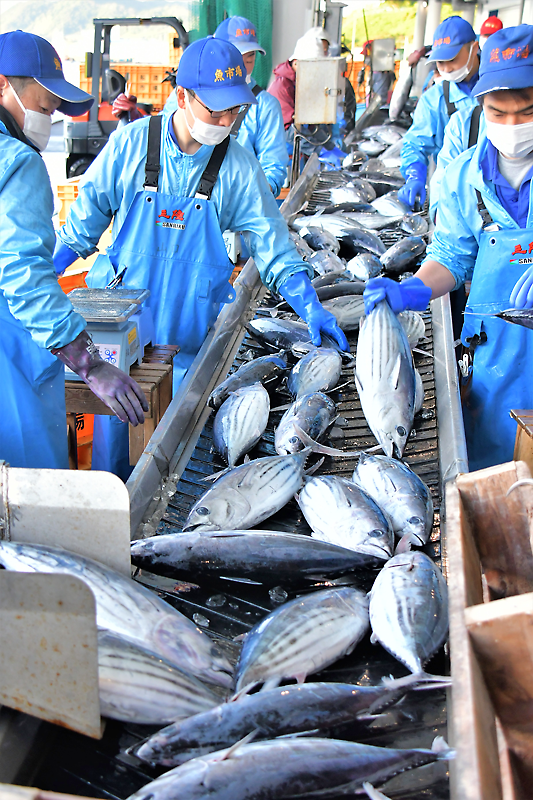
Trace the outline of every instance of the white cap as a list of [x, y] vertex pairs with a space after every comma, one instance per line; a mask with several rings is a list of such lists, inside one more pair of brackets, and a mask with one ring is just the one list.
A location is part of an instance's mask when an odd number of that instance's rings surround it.
[[309, 32], [297, 40], [293, 53], [289, 58], [289, 62], [295, 59], [305, 59], [324, 58], [324, 50], [321, 38], [316, 37], [315, 35], [309, 36]]
[[310, 29], [306, 32], [305, 36], [314, 36], [320, 39], [324, 39], [331, 45], [331, 38], [328, 32], [323, 28], [318, 26]]

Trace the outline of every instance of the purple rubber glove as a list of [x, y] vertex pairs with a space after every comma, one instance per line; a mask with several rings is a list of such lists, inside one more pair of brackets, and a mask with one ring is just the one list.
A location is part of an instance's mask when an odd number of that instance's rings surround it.
[[53, 256], [53, 261], [56, 274], [62, 275], [67, 268], [79, 258], [78, 254], [65, 244], [63, 243], [61, 239], [57, 238]]
[[397, 314], [407, 309], [424, 311], [431, 297], [432, 290], [422, 282], [419, 278], [413, 277], [399, 283], [386, 277], [369, 279], [363, 294], [365, 309], [367, 316], [381, 300], [386, 299], [393, 311]]
[[144, 422], [143, 410], [147, 412], [149, 407], [142, 391], [136, 382], [121, 370], [102, 359], [86, 330], [84, 330], [73, 341], [61, 348], [52, 349], [52, 353], [57, 357], [68, 367], [81, 377], [94, 393], [98, 397], [111, 409], [122, 422], [130, 422], [134, 427]]
[[427, 169], [426, 165], [420, 162], [414, 162], [405, 169], [405, 173], [406, 183], [398, 191], [398, 196], [400, 200], [408, 205], [413, 209], [418, 195], [420, 204], [422, 207], [426, 199], [426, 185]]
[[327, 311], [321, 304], [306, 272], [300, 271], [290, 276], [279, 288], [279, 292], [295, 311], [308, 325], [312, 343], [319, 347], [321, 343], [321, 331], [327, 334], [334, 339], [342, 350], [349, 351], [349, 345], [343, 332], [339, 327], [333, 314]]
[[529, 309], [533, 307], [533, 267], [529, 267], [517, 281], [510, 295], [510, 307], [515, 308]]

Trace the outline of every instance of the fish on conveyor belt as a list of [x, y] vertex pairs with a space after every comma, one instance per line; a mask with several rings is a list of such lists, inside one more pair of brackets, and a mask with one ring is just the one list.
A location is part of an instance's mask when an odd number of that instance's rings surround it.
[[334, 315], [340, 328], [347, 332], [359, 329], [360, 320], [364, 315], [364, 303], [362, 295], [354, 295], [335, 298], [323, 302], [323, 307]]
[[401, 324], [386, 301], [380, 301], [368, 316], [362, 317], [356, 354], [355, 380], [365, 417], [371, 429], [386, 455], [401, 458], [413, 423], [415, 411], [422, 407], [423, 391], [421, 396], [421, 379], [417, 379], [409, 343]]
[[358, 188], [351, 183], [350, 183], [340, 187], [333, 188], [329, 190], [330, 199], [333, 204], [352, 202], [358, 202], [360, 203], [367, 202], [367, 196]]
[[302, 430], [311, 440], [319, 442], [332, 425], [337, 415], [335, 403], [321, 391], [303, 395], [290, 406], [283, 416], [275, 430], [275, 449], [278, 454], [284, 455], [302, 450], [306, 445], [301, 436]]
[[413, 235], [421, 236], [427, 233], [429, 228], [427, 220], [422, 215], [413, 213], [407, 213], [402, 219], [400, 223], [400, 228], [408, 234]]
[[386, 247], [376, 234], [362, 229], [354, 229], [345, 232], [342, 236], [339, 237], [341, 244], [340, 257], [347, 257], [351, 258], [360, 253], [365, 252], [369, 252], [379, 256], [386, 252]]
[[261, 383], [256, 383], [250, 386], [243, 387], [232, 392], [217, 411], [213, 424], [213, 438], [215, 449], [224, 459], [230, 467], [234, 467], [237, 462], [257, 444], [265, 430], [268, 423], [270, 408], [270, 399], [268, 393]]
[[521, 308], [517, 309], [508, 309], [494, 315], [508, 322], [520, 325], [533, 330], [533, 309], [526, 309]]
[[377, 174], [383, 178], [387, 178], [393, 180], [399, 180], [405, 183], [405, 180], [399, 168], [392, 167], [388, 167], [381, 162], [377, 157], [373, 159], [369, 159], [362, 167], [360, 173], [362, 178], [372, 182], [372, 178], [368, 175]]
[[[324, 346], [315, 348], [295, 364], [290, 373], [287, 380], [287, 387], [291, 395], [297, 399], [305, 395], [315, 392], [328, 391], [334, 388], [338, 383], [342, 368], [342, 360], [338, 351]], [[362, 296], [358, 296], [359, 302]]]
[[96, 624], [99, 629], [104, 629], [137, 643], [168, 661], [173, 665], [205, 681], [227, 687], [231, 685], [231, 665], [209, 637], [198, 629], [195, 624], [151, 591], [129, 578], [95, 561], [59, 548], [18, 542], [0, 541], [0, 565], [6, 569], [22, 572], [59, 573], [77, 577], [87, 584], [94, 594], [96, 603]]
[[339, 282], [349, 281], [351, 277], [346, 271], [345, 267], [342, 269], [335, 273], [329, 273], [325, 275], [317, 276], [310, 281], [317, 291], [320, 287], [330, 286]]
[[178, 721], [158, 731], [131, 750], [140, 760], [155, 766], [175, 767], [192, 759], [239, 742], [252, 731], [257, 731], [255, 741], [312, 730], [323, 731], [343, 725], [357, 723], [358, 716], [370, 711], [374, 714], [396, 702], [410, 690], [420, 685], [412, 675], [397, 680], [389, 679], [376, 686], [339, 683], [307, 683], [280, 687], [241, 697], [238, 701], [225, 703], [186, 719]]
[[417, 311], [407, 310], [397, 315], [406, 334], [411, 348], [416, 347], [421, 339], [425, 337], [425, 323], [423, 318]]
[[313, 254], [313, 250], [307, 243], [299, 234], [294, 231], [289, 231], [290, 237], [302, 259], [304, 259]]
[[[318, 298], [321, 302], [339, 297], [355, 295], [362, 295], [366, 284], [361, 280], [347, 280], [332, 285], [320, 287], [316, 290]], [[366, 254], [373, 258], [377, 258], [377, 257]]]
[[407, 236], [394, 244], [384, 253], [380, 257], [384, 269], [389, 272], [398, 273], [402, 273], [409, 267], [417, 262], [426, 249], [426, 244], [424, 240], [417, 236]]
[[404, 215], [410, 211], [409, 207], [399, 199], [397, 190], [393, 190], [377, 198], [371, 204], [375, 209], [379, 213], [385, 216], [406, 216]]
[[134, 565], [152, 573], [178, 579], [195, 580], [197, 576], [235, 581], [250, 581], [272, 585], [302, 586], [329, 578], [338, 577], [364, 569], [376, 569], [380, 563], [378, 559], [299, 534], [259, 530], [233, 530], [229, 531], [206, 531], [159, 535], [131, 542], [131, 558]]
[[[306, 324], [298, 321], [269, 318], [259, 318], [250, 321], [245, 327], [251, 335], [261, 344], [276, 350], [290, 350], [297, 342], [310, 343], [310, 333]], [[324, 347], [332, 348], [341, 351], [335, 340], [321, 332], [322, 343]]]
[[357, 149], [365, 153], [370, 156], [377, 156], [385, 150], [387, 146], [381, 142], [379, 142], [374, 139], [369, 139], [357, 143]]
[[401, 157], [400, 155], [402, 147], [402, 141], [400, 140], [390, 146], [382, 153], [378, 157], [384, 164], [385, 166], [394, 167], [399, 167], [401, 164]]
[[354, 230], [360, 230], [361, 226], [353, 220], [348, 219], [342, 214], [318, 214], [311, 216], [301, 216], [294, 219], [292, 226], [298, 231], [303, 227], [307, 227], [311, 226], [321, 228], [330, 232], [337, 238], [339, 238]]
[[202, 495], [191, 508], [183, 531], [204, 530], [236, 530], [252, 528], [282, 508], [289, 501], [302, 485], [305, 462], [310, 452], [309, 448], [288, 456], [273, 456], [252, 460], [223, 474], [216, 480], [215, 484]]
[[127, 800], [279, 800], [283, 798], [310, 797], [330, 798], [345, 794], [368, 797], [363, 784], [379, 785], [402, 772], [439, 761], [453, 758], [454, 753], [441, 738], [437, 737], [431, 749], [394, 749], [334, 739], [308, 738], [282, 738], [253, 743], [243, 743], [231, 750], [220, 750], [193, 759], [163, 774], [130, 796]]
[[319, 250], [307, 258], [306, 260], [320, 276], [333, 272], [337, 272], [345, 268], [345, 263], [333, 252], [329, 250]]
[[267, 355], [255, 359], [240, 366], [235, 372], [230, 375], [211, 392], [208, 401], [208, 405], [216, 410], [227, 400], [231, 393], [245, 387], [259, 382], [269, 389], [274, 389], [279, 385], [287, 369], [287, 364], [284, 358], [274, 355]]
[[413, 67], [401, 68], [399, 77], [394, 88], [389, 106], [389, 119], [393, 122], [399, 118], [404, 107], [407, 102], [413, 83]]
[[360, 151], [354, 150], [346, 156], [343, 160], [342, 165], [343, 169], [352, 170], [358, 170], [363, 163], [368, 160], [368, 155]]
[[346, 270], [358, 280], [365, 283], [370, 279], [379, 275], [383, 268], [382, 264], [379, 257], [373, 254], [367, 253], [362, 253], [351, 259], [346, 265]]
[[339, 243], [335, 236], [328, 231], [314, 226], [308, 226], [300, 229], [300, 234], [313, 251], [328, 250], [338, 254], [340, 247]]
[[267, 689], [277, 685], [283, 680], [294, 678], [300, 683], [304, 681], [307, 675], [318, 672], [351, 652], [369, 629], [368, 610], [368, 598], [365, 593], [353, 588], [343, 587], [317, 591], [284, 603], [255, 625], [246, 635], [236, 668], [236, 692], [261, 684]]
[[376, 134], [383, 129], [383, 125], [371, 125], [367, 126], [361, 130], [361, 138], [369, 140], [376, 138]]
[[98, 669], [100, 708], [102, 716], [126, 722], [133, 722], [137, 724], [160, 725], [208, 711], [220, 703], [220, 697], [216, 695], [202, 682], [155, 653], [129, 640], [106, 631], [98, 631]]
[[405, 464], [387, 456], [367, 454], [363, 453], [353, 474], [353, 482], [366, 492], [390, 518], [395, 535], [401, 539], [416, 546], [421, 546], [428, 542], [433, 523], [433, 503], [429, 489], [419, 476]]
[[313, 531], [312, 537], [385, 560], [392, 556], [394, 541], [393, 533], [390, 521], [371, 497], [352, 482], [336, 476], [316, 476], [307, 479], [296, 499], [306, 520]]
[[365, 199], [368, 203], [376, 197], [376, 193], [375, 190], [369, 181], [361, 177], [354, 177], [351, 181], [349, 185], [352, 185], [360, 191], [363, 195]]
[[384, 125], [379, 127], [374, 136], [374, 138], [383, 143], [392, 146], [401, 142], [406, 131], [398, 127], [390, 125]]
[[380, 214], [371, 206], [372, 211], [366, 212], [348, 212], [347, 217], [355, 221], [366, 229], [369, 230], [378, 230], [395, 225], [401, 221], [404, 218], [398, 214], [397, 216], [387, 216]]
[[[346, 202], [335, 204], [324, 206], [326, 207], [321, 208], [322, 214], [343, 214], [347, 212], [371, 212], [374, 210], [369, 201], [362, 202]], [[374, 196], [375, 198], [375, 191]]]
[[370, 616], [373, 634], [372, 641], [379, 643], [414, 674], [422, 674], [426, 663], [445, 641], [448, 629], [448, 595], [446, 582], [440, 570], [426, 554], [417, 551], [398, 554], [387, 562], [374, 582], [370, 595]]

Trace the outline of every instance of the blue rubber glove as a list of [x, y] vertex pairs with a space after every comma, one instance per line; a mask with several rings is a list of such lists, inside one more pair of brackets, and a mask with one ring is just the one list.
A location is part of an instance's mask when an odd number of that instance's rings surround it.
[[321, 330], [334, 339], [342, 350], [349, 351], [349, 347], [346, 337], [338, 325], [335, 317], [322, 306], [306, 272], [300, 271], [287, 278], [279, 288], [279, 292], [295, 311], [307, 324], [310, 332], [312, 343], [318, 347], [321, 343]]
[[516, 283], [510, 295], [510, 307], [527, 309], [533, 307], [533, 267], [529, 267], [523, 274]]
[[330, 150], [323, 148], [319, 154], [319, 160], [332, 164], [336, 169], [340, 169], [342, 167], [342, 163], [348, 154], [346, 153], [336, 146]]
[[406, 183], [398, 191], [398, 196], [400, 200], [408, 205], [412, 210], [414, 207], [418, 195], [422, 207], [426, 199], [426, 187], [427, 169], [426, 165], [420, 162], [414, 162], [405, 169], [405, 173]]
[[70, 265], [79, 258], [78, 254], [61, 241], [61, 239], [57, 238], [53, 256], [53, 260], [56, 274], [62, 275], [67, 268]]
[[400, 283], [385, 277], [369, 279], [363, 294], [365, 309], [367, 316], [381, 300], [386, 299], [393, 311], [397, 314], [407, 309], [424, 311], [431, 297], [432, 290], [418, 278], [412, 277]]

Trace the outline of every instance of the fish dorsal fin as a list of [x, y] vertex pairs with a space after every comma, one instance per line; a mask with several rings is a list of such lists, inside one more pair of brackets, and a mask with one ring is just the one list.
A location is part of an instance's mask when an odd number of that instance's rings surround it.
[[389, 797], [373, 787], [374, 786], [370, 783], [366, 781], [361, 784], [363, 789], [366, 793], [370, 800], [390, 800]]
[[422, 379], [419, 371], [415, 369], [415, 397], [414, 408], [415, 414], [422, 409], [424, 400], [424, 391]]
[[217, 760], [220, 761], [228, 760], [234, 753], [244, 745], [249, 743], [256, 737], [259, 732], [259, 728], [256, 728], [225, 751]]

